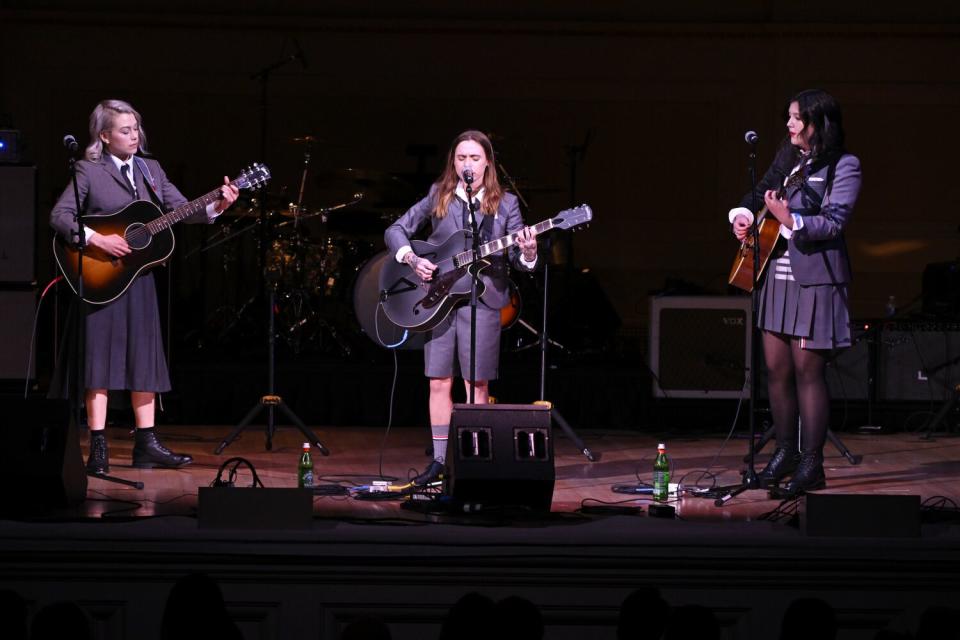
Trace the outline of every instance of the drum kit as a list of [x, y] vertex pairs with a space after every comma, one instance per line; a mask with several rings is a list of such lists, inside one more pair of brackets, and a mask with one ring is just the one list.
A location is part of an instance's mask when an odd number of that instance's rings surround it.
[[[276, 337], [295, 353], [306, 351], [337, 352], [348, 357], [354, 349], [349, 335], [360, 330], [353, 305], [355, 283], [362, 268], [375, 254], [386, 227], [416, 200], [416, 187], [389, 173], [351, 168], [317, 172], [311, 172], [310, 163], [314, 137], [306, 136], [291, 141], [302, 146], [303, 163], [296, 194], [283, 188], [275, 192], [261, 192], [241, 200], [223, 215], [229, 219], [201, 250], [205, 251], [254, 231], [263, 282], [275, 292]], [[219, 343], [225, 343], [235, 336], [227, 335], [251, 324], [240, 316], [256, 312], [255, 295], [237, 310], [215, 312]], [[224, 270], [235, 259], [224, 252]], [[307, 197], [324, 205], [318, 208], [307, 205]], [[371, 292], [374, 305], [377, 292]]]

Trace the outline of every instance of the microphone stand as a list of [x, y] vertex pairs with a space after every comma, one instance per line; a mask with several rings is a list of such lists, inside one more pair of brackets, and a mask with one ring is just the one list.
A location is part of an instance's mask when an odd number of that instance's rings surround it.
[[[469, 397], [467, 402], [471, 405], [475, 403], [476, 363], [476, 337], [477, 313], [479, 278], [479, 269], [475, 268], [476, 263], [471, 260], [471, 294], [470, 299], [471, 315], [470, 346]], [[476, 218], [476, 211], [472, 186], [473, 176], [464, 179], [465, 188], [468, 202], [468, 208], [470, 215], [470, 226], [472, 237], [472, 257], [474, 261], [479, 257], [480, 247], [479, 227]]]
[[750, 143], [750, 152], [748, 158], [748, 167], [751, 189], [751, 209], [754, 214], [754, 218], [750, 228], [750, 234], [753, 245], [752, 268], [751, 314], [752, 324], [750, 337], [751, 353], [749, 375], [749, 428], [750, 432], [747, 468], [744, 472], [741, 483], [731, 488], [714, 502], [715, 506], [720, 507], [739, 494], [749, 489], [759, 488], [759, 482], [755, 468], [755, 442], [756, 436], [758, 349], [757, 335], [759, 331], [758, 323], [759, 295], [758, 279], [760, 267], [759, 248], [759, 221], [756, 213], [759, 208], [757, 200], [756, 155], [756, 140]]
[[[261, 239], [260, 250], [261, 286], [265, 291], [268, 315], [267, 322], [268, 356], [267, 360], [268, 378], [268, 387], [266, 392], [250, 410], [232, 432], [221, 441], [214, 451], [215, 455], [220, 455], [224, 449], [232, 443], [264, 408], [267, 412], [265, 449], [272, 450], [275, 427], [275, 407], [283, 412], [313, 446], [324, 456], [329, 456], [330, 452], [317, 437], [292, 410], [275, 391], [275, 302], [277, 282], [266, 282], [266, 243], [269, 236], [268, 228], [269, 220], [266, 207], [266, 197], [261, 197], [260, 202]], [[251, 79], [260, 80], [261, 134], [261, 157], [265, 162], [268, 118], [268, 84], [271, 71], [299, 58], [293, 54], [270, 64], [251, 76]]]
[[[77, 428], [83, 423], [85, 402], [82, 400], [85, 396], [84, 364], [81, 357], [85, 360], [85, 322], [87, 311], [84, 295], [83, 269], [86, 244], [84, 229], [84, 217], [76, 174], [75, 148], [69, 147], [69, 170], [74, 194], [76, 210], [75, 218], [77, 227], [74, 232], [78, 251], [77, 276], [77, 311], [74, 317], [74, 342], [76, 346], [73, 367], [73, 396], [75, 400], [75, 424]], [[86, 470], [86, 475], [92, 477], [142, 490], [145, 485], [140, 481], [133, 481], [102, 473], [96, 473]], [[86, 485], [82, 490], [86, 494]]]
[[[538, 342], [540, 353], [539, 399], [533, 405], [545, 406], [550, 409], [551, 420], [561, 428], [574, 445], [589, 461], [594, 462], [599, 459], [599, 454], [594, 454], [585, 444], [551, 401], [546, 400], [546, 378], [548, 349], [551, 344], [566, 351], [566, 348], [549, 338], [547, 317], [548, 313], [549, 289], [549, 265], [547, 261], [552, 254], [552, 241], [553, 237], [552, 233], [546, 236], [543, 269], [542, 326], [539, 333], [521, 319], [520, 324], [539, 336]], [[501, 163], [499, 168], [525, 207], [529, 212], [529, 206], [517, 188], [516, 183]], [[571, 202], [574, 202], [576, 172], [573, 170], [571, 177]], [[572, 243], [568, 243], [568, 247], [572, 247]], [[572, 254], [572, 249], [568, 255]]]

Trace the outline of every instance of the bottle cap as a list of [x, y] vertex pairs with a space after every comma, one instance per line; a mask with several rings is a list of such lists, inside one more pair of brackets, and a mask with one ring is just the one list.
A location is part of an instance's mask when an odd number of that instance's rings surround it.
[[305, 449], [310, 449], [310, 443], [308, 442], [304, 442], [302, 446], [304, 450]]
[[665, 444], [663, 443], [659, 443], [658, 445], [658, 449], [665, 449]]

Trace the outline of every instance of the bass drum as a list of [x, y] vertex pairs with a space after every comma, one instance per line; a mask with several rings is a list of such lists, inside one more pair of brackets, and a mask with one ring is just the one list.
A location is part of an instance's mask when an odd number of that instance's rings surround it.
[[359, 270], [353, 288], [353, 306], [355, 315], [364, 333], [376, 344], [383, 347], [415, 350], [423, 348], [427, 332], [412, 332], [391, 322], [384, 313], [380, 301], [380, 273], [385, 261], [390, 258], [388, 250], [384, 250], [370, 258]]

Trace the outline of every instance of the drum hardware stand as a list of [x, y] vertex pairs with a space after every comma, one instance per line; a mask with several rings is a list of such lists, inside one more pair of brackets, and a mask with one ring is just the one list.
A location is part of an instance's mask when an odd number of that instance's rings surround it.
[[[545, 399], [547, 362], [548, 347], [552, 344], [566, 350], [562, 346], [550, 339], [548, 334], [549, 268], [548, 260], [552, 249], [552, 233], [546, 236], [543, 268], [542, 327], [539, 333], [540, 363], [539, 394], [539, 400], [534, 401], [534, 405], [550, 407], [551, 420], [561, 428], [577, 449], [591, 462], [599, 460], [601, 454], [595, 454], [589, 449], [552, 402]], [[519, 192], [513, 179], [501, 163], [498, 163], [499, 169], [511, 186], [525, 208], [529, 209], [525, 200]], [[575, 195], [574, 191], [575, 179], [572, 178], [571, 195], [572, 202]], [[523, 326], [536, 333], [535, 329], [523, 322]]]
[[[76, 299], [77, 307], [73, 319], [74, 342], [76, 355], [74, 359], [72, 380], [73, 386], [72, 395], [74, 399], [74, 428], [79, 429], [80, 425], [85, 423], [85, 401], [81, 400], [85, 397], [84, 363], [80, 359], [85, 357], [85, 321], [87, 313], [87, 303], [83, 300], [84, 294], [83, 269], [86, 244], [83, 220], [84, 216], [76, 175], [76, 148], [68, 146], [69, 168], [76, 206], [76, 231], [73, 232], [76, 237], [78, 253]], [[104, 473], [95, 473], [87, 470], [84, 465], [86, 476], [96, 478], [142, 490], [145, 484], [140, 481], [133, 481]], [[84, 483], [84, 494], [87, 487]], [[69, 423], [65, 428], [70, 429]]]
[[[279, 408], [297, 427], [308, 441], [324, 456], [329, 456], [329, 451], [301, 420], [275, 392], [275, 311], [276, 282], [267, 282], [266, 245], [268, 217], [266, 207], [266, 198], [260, 198], [261, 241], [260, 254], [261, 259], [262, 287], [268, 291], [266, 297], [268, 317], [267, 325], [268, 359], [268, 386], [266, 394], [251, 408], [243, 419], [235, 428], [215, 449], [215, 454], [219, 455], [226, 447], [230, 445], [265, 407], [267, 411], [266, 436], [266, 450], [272, 450], [272, 440], [275, 429], [274, 416], [274, 409]], [[298, 57], [290, 56], [270, 64], [251, 76], [252, 79], [260, 79], [261, 89], [261, 157], [266, 158], [266, 136], [268, 120], [268, 85], [270, 73]]]

